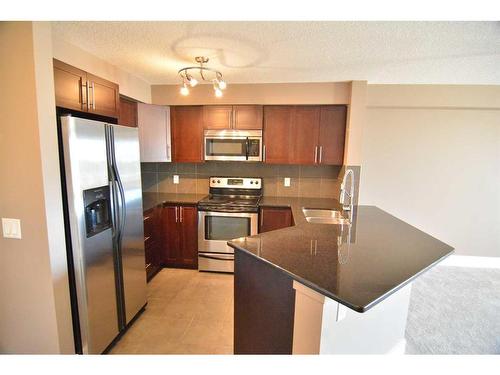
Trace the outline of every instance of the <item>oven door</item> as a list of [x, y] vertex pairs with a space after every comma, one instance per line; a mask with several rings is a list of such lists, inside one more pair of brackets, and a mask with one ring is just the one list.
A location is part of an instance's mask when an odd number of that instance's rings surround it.
[[237, 238], [249, 236], [257, 234], [258, 217], [258, 213], [233, 213], [227, 212], [199, 211], [198, 230], [198, 248], [200, 253], [220, 253], [233, 254], [234, 250], [227, 245], [227, 241]]

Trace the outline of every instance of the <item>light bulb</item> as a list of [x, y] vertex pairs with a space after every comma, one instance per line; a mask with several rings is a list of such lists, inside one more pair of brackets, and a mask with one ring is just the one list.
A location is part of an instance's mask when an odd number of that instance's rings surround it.
[[198, 82], [195, 78], [190, 76], [189, 79], [189, 83], [191, 87], [195, 87], [198, 83]]
[[189, 94], [189, 90], [187, 86], [185, 85], [183, 85], [180, 90], [181, 95], [186, 96]]
[[221, 88], [216, 88], [215, 91], [215, 96], [218, 97], [222, 97], [223, 94], [221, 90], [219, 89]]
[[219, 80], [218, 83], [219, 88], [222, 90], [226, 89], [227, 85], [225, 81], [223, 80]]

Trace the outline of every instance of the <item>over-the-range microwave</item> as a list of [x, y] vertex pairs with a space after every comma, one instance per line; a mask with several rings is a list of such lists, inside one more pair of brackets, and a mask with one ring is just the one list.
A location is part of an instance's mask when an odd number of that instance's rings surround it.
[[208, 161], [212, 160], [225, 161], [262, 161], [262, 130], [204, 130], [204, 146], [205, 154], [204, 159]]

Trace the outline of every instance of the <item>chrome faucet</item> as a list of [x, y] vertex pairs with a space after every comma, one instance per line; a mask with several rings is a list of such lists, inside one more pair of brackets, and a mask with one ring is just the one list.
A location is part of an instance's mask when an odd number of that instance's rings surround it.
[[[346, 169], [341, 185], [340, 196], [340, 203], [342, 206], [343, 211], [352, 211], [353, 207], [354, 187], [354, 173], [352, 169]], [[348, 193], [346, 190], [346, 183], [349, 176], [350, 178], [350, 188]], [[346, 199], [347, 195], [349, 199], [349, 204], [347, 204]]]

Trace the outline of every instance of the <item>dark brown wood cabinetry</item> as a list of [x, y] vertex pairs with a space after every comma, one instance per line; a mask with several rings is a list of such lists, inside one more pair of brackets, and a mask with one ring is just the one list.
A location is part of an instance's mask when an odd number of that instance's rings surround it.
[[204, 161], [203, 144], [203, 106], [175, 106], [170, 108], [171, 118], [172, 155], [173, 162], [188, 162], [195, 163]]
[[263, 107], [259, 105], [228, 105], [224, 106], [203, 106], [203, 119], [204, 129], [212, 129], [216, 130], [225, 129], [254, 130], [262, 129], [263, 113]]
[[318, 143], [319, 147], [318, 162], [320, 164], [333, 165], [343, 165], [346, 126], [347, 110], [346, 106], [322, 106], [320, 113], [319, 139]]
[[144, 219], [144, 242], [146, 266], [146, 273], [148, 282], [161, 269], [162, 261], [162, 231], [161, 233], [162, 208], [158, 206], [144, 212], [143, 221]]
[[121, 125], [133, 127], [138, 127], [138, 107], [137, 102], [123, 97], [120, 97], [119, 113], [118, 124]]
[[198, 249], [197, 242], [197, 207], [190, 205], [167, 205], [163, 207], [162, 214], [163, 250], [163, 261], [165, 265], [174, 267], [197, 268], [197, 253]]
[[290, 208], [282, 207], [261, 207], [259, 214], [260, 218], [259, 223], [259, 233], [261, 233], [275, 230], [292, 226], [293, 224], [293, 219], [292, 212]]
[[317, 163], [318, 147], [317, 149], [319, 129], [320, 111], [320, 106], [296, 106], [293, 110], [292, 122], [290, 126], [291, 130], [290, 155], [290, 164], [313, 164]]
[[263, 139], [264, 145], [263, 156], [264, 162], [272, 164], [288, 164], [290, 160], [291, 123], [293, 112], [293, 107], [289, 106], [266, 106], [264, 109], [264, 128]]
[[55, 92], [56, 106], [115, 118], [119, 118], [119, 88], [117, 84], [91, 74], [55, 59], [53, 61]]
[[346, 106], [266, 106], [264, 110], [264, 145], [265, 149], [264, 162], [272, 164], [292, 164], [315, 165], [321, 164], [342, 165], [343, 161], [347, 110]]

